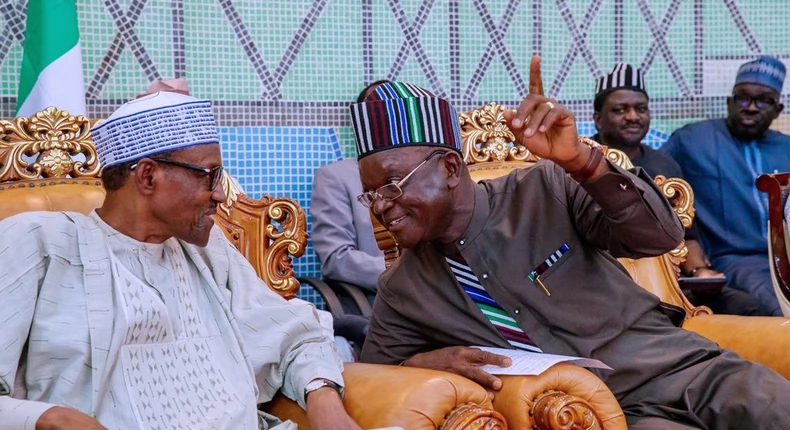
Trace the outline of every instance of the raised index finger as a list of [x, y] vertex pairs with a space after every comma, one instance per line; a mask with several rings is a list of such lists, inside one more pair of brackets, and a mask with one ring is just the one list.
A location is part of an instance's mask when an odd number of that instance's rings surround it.
[[530, 65], [529, 86], [529, 93], [531, 94], [544, 95], [540, 64], [542, 58], [538, 55], [533, 55], [531, 59]]

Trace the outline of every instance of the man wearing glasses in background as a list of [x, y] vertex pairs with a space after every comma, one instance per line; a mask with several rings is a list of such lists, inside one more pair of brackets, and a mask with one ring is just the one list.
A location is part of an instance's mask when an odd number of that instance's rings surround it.
[[726, 274], [732, 288], [744, 288], [759, 301], [763, 312], [770, 315], [782, 315], [772, 284], [769, 268], [766, 239], [768, 212], [767, 195], [757, 190], [755, 181], [759, 174], [790, 171], [790, 136], [768, 129], [783, 110], [780, 97], [786, 72], [784, 64], [774, 57], [762, 56], [756, 60], [744, 64], [739, 68], [731, 95], [727, 100], [728, 117], [690, 124], [676, 131], [660, 150], [674, 158], [683, 170], [683, 174], [694, 190], [697, 225], [701, 241], [714, 269]]

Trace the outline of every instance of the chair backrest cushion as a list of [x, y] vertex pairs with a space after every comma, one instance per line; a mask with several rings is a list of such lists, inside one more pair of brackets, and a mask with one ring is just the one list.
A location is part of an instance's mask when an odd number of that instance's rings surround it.
[[0, 220], [23, 212], [42, 211], [68, 211], [88, 214], [94, 209], [101, 206], [105, 196], [105, 191], [100, 180], [93, 178], [85, 180], [64, 178], [65, 179], [48, 179], [20, 182], [12, 184], [0, 184]]

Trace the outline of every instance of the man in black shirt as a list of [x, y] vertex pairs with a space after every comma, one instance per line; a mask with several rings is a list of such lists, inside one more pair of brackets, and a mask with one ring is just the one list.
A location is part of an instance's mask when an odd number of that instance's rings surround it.
[[[599, 79], [597, 83], [593, 117], [598, 133], [591, 137], [595, 141], [626, 153], [634, 165], [642, 167], [651, 177], [662, 175], [668, 178], [683, 178], [682, 170], [674, 159], [642, 143], [649, 130], [650, 122], [649, 100], [640, 70], [624, 63], [618, 63], [609, 74]], [[718, 293], [686, 293], [693, 305], [704, 305], [721, 314], [760, 315], [759, 306], [756, 300], [747, 293], [726, 286]], [[680, 266], [685, 276], [701, 278], [724, 277], [724, 275], [712, 269], [692, 227], [687, 232], [685, 239], [688, 250], [687, 260]]]

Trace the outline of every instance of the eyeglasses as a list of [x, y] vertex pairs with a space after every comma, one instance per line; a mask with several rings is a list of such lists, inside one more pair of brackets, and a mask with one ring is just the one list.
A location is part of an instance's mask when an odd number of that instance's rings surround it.
[[770, 108], [774, 107], [778, 102], [775, 98], [768, 96], [751, 97], [751, 96], [743, 94], [734, 94], [732, 97], [735, 102], [740, 106], [746, 108], [754, 102], [756, 107], [759, 109]]
[[373, 207], [377, 200], [381, 199], [391, 201], [401, 197], [403, 193], [402, 187], [406, 182], [418, 169], [424, 165], [433, 157], [438, 154], [443, 154], [448, 151], [439, 150], [433, 152], [404, 177], [397, 182], [392, 182], [383, 186], [372, 192], [369, 191], [359, 195], [357, 199], [360, 203], [369, 208]]
[[[209, 177], [209, 191], [214, 191], [221, 182], [224, 175], [224, 170], [223, 166], [216, 166], [212, 168], [208, 168], [174, 160], [159, 158], [150, 158], [150, 160], [160, 163], [184, 168], [195, 171], [201, 172]], [[137, 162], [129, 167], [133, 170], [137, 167]]]

